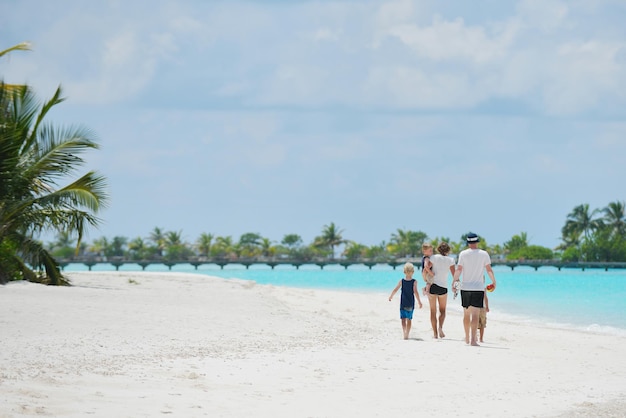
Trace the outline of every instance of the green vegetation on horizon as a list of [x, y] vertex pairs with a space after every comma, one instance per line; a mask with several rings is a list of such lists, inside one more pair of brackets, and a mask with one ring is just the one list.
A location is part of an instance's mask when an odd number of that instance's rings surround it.
[[[92, 245], [82, 244], [79, 253], [82, 257], [117, 257], [129, 260], [154, 260], [175, 261], [217, 258], [233, 260], [252, 258], [285, 258], [305, 261], [319, 259], [333, 259], [338, 256], [348, 261], [381, 261], [409, 257], [420, 257], [422, 244], [429, 241], [435, 248], [440, 241], [449, 242], [453, 254], [458, 254], [465, 246], [466, 233], [456, 242], [447, 237], [430, 237], [425, 232], [399, 229], [390, 234], [389, 240], [373, 246], [366, 245], [344, 238], [344, 231], [333, 222], [323, 227], [320, 235], [314, 238], [311, 243], [305, 244], [300, 235], [293, 233], [285, 235], [279, 243], [255, 233], [244, 233], [236, 240], [231, 236], [218, 236], [204, 232], [192, 243], [183, 241], [182, 232], [164, 231], [160, 228], [155, 228], [146, 239], [138, 237], [130, 241], [125, 237], [115, 237], [111, 240], [103, 237], [94, 241]], [[562, 230], [562, 243], [555, 249], [530, 244], [526, 232], [521, 232], [502, 244], [490, 245], [485, 238], [481, 237], [480, 247], [489, 251], [492, 257], [503, 257], [510, 260], [612, 261], [626, 261], [626, 221], [623, 202], [612, 202], [606, 208], [590, 211], [588, 204], [576, 206], [568, 216]], [[52, 253], [63, 258], [73, 251], [72, 243], [67, 241], [67, 236], [61, 234], [56, 241], [48, 245]], [[344, 245], [341, 254], [336, 254], [336, 248]]]

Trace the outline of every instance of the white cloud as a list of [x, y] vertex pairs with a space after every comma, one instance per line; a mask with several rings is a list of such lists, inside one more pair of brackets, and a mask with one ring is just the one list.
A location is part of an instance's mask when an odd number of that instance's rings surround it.
[[615, 44], [592, 42], [561, 44], [556, 52], [552, 67], [547, 67], [546, 79], [543, 88], [543, 94], [546, 110], [553, 114], [573, 114], [595, 108], [608, 98], [615, 97], [615, 93], [622, 89], [626, 82], [626, 66], [617, 64], [616, 59], [618, 53], [626, 44]]
[[409, 22], [413, 19], [415, 10], [416, 2], [409, 0], [399, 0], [395, 1], [386, 2], [379, 7], [375, 15], [375, 21], [377, 26], [380, 30], [385, 31], [389, 28], [404, 23]]
[[451, 21], [446, 21], [439, 17], [435, 17], [431, 25], [423, 28], [413, 24], [405, 24], [396, 26], [389, 29], [389, 35], [398, 38], [420, 56], [433, 61], [451, 60], [458, 61], [460, 65], [467, 64], [471, 65], [488, 63], [504, 58], [511, 36], [508, 31], [501, 35], [489, 36], [486, 32], [486, 27], [467, 27], [461, 18]]
[[335, 41], [339, 39], [339, 34], [335, 31], [329, 28], [325, 27], [317, 29], [313, 34], [312, 37], [313, 40], [318, 41]]
[[408, 67], [380, 67], [371, 69], [368, 78], [364, 85], [364, 95], [370, 105], [396, 108], [432, 108], [436, 109], [457, 108], [468, 108], [487, 98], [489, 91], [488, 86], [483, 86], [481, 80], [473, 80], [469, 74], [452, 71], [430, 72]]
[[[90, 52], [81, 58], [87, 65], [71, 67], [72, 76], [63, 83], [70, 98], [85, 103], [119, 103], [148, 94], [153, 98], [163, 86], [158, 83], [167, 82], [171, 97], [159, 99], [165, 104], [191, 100], [199, 105], [214, 101], [235, 100], [246, 105], [316, 107], [339, 105], [353, 107], [441, 109], [466, 109], [503, 98], [551, 115], [579, 114], [606, 106], [620, 108], [626, 98], [623, 87], [626, 82], [624, 52], [626, 46], [618, 32], [605, 31], [598, 17], [603, 9], [597, 5], [589, 22], [580, 17], [589, 7], [575, 2], [523, 0], [508, 15], [467, 20], [462, 16], [437, 13], [437, 4], [406, 0], [379, 3], [374, 2], [348, 6], [334, 3], [294, 3], [286, 7], [263, 7], [254, 3], [211, 3], [198, 6], [191, 2], [175, 9], [160, 2], [140, 21], [119, 13], [98, 23], [93, 16], [106, 13], [105, 6], [87, 17], [85, 8], [64, 17], [63, 23], [48, 31], [46, 35], [60, 37], [65, 49]], [[45, 76], [35, 70], [36, 66], [19, 66], [22, 75], [51, 78], [69, 69], [71, 62], [56, 61]], [[64, 28], [88, 26], [82, 22], [92, 22], [80, 37]], [[176, 77], [175, 70], [188, 75]]]
[[305, 65], [293, 63], [279, 65], [271, 75], [265, 79], [260, 87], [258, 96], [250, 102], [255, 104], [274, 105], [317, 106], [325, 103], [328, 104], [329, 98], [333, 98], [333, 93], [328, 87], [327, 79], [332, 78], [331, 69], [323, 63], [316, 65]]
[[101, 44], [93, 46], [97, 53], [97, 60], [89, 72], [84, 73], [79, 77], [67, 83], [68, 94], [75, 100], [85, 103], [99, 104], [103, 103], [122, 102], [135, 96], [153, 83], [159, 62], [163, 57], [174, 52], [176, 48], [170, 34], [162, 33], [156, 33], [152, 36], [148, 35], [142, 38], [137, 34], [141, 31], [130, 29], [115, 33], [109, 37], [101, 40]]
[[388, 39], [397, 38], [416, 58], [412, 60], [395, 55], [398, 65], [392, 63], [370, 68], [366, 82], [368, 93], [389, 106], [429, 108], [461, 108], [478, 105], [491, 99], [506, 98], [530, 105], [540, 111], [556, 115], [569, 115], [583, 113], [611, 103], [623, 103], [626, 67], [620, 58], [625, 44], [619, 39], [606, 34], [598, 20], [584, 21], [579, 14], [572, 14], [569, 5], [562, 1], [525, 0], [518, 3], [517, 13], [499, 21], [490, 21], [469, 25], [461, 18], [447, 19], [435, 14], [430, 23], [420, 24], [412, 16], [411, 3], [405, 1], [390, 3], [378, 13], [379, 29], [374, 35], [376, 49], [383, 50], [390, 47]]
[[549, 33], [555, 31], [562, 25], [567, 23], [567, 18], [569, 13], [569, 9], [566, 2], [559, 0], [521, 0], [517, 6], [517, 11], [518, 15], [528, 26], [539, 29], [543, 32]]

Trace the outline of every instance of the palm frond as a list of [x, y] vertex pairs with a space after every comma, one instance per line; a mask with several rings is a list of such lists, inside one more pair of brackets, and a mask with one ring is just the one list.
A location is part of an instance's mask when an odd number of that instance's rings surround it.
[[[23, 42], [4, 50], [0, 50], [0, 57], [8, 54], [14, 51], [30, 51], [30, 43], [26, 42]], [[12, 84], [5, 84], [3, 81], [0, 85], [0, 90], [8, 92], [13, 92], [25, 87], [24, 85]]]
[[29, 42], [22, 42], [20, 43], [7, 49], [0, 51], [0, 57], [1, 57], [13, 51], [29, 51], [31, 50]]
[[32, 136], [28, 139], [31, 141], [36, 141], [37, 139], [36, 135], [39, 129], [39, 126], [42, 124], [45, 117], [52, 108], [56, 105], [64, 101], [66, 99], [61, 96], [61, 87], [59, 86], [51, 99], [44, 103], [38, 115], [35, 123], [32, 127]]

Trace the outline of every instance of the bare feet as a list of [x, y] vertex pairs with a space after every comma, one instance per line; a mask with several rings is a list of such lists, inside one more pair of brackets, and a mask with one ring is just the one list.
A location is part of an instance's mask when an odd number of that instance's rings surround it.
[[471, 342], [471, 346], [479, 346], [479, 345], [475, 340]]
[[445, 338], [445, 335], [442, 329], [440, 327], [439, 332], [439, 337], [441, 338]]

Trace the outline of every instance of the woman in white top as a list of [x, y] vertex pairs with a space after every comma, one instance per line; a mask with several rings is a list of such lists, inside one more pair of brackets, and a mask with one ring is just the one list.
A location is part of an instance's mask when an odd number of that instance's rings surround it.
[[[445, 242], [441, 242], [436, 249], [438, 253], [430, 257], [432, 264], [432, 270], [435, 274], [427, 296], [429, 301], [430, 309], [430, 317], [434, 338], [444, 338], [443, 325], [445, 320], [446, 314], [448, 286], [448, 274], [451, 273], [453, 278], [455, 271], [455, 263], [453, 259], [448, 256], [450, 249], [449, 245]], [[439, 317], [437, 320], [437, 306], [438, 305]]]

